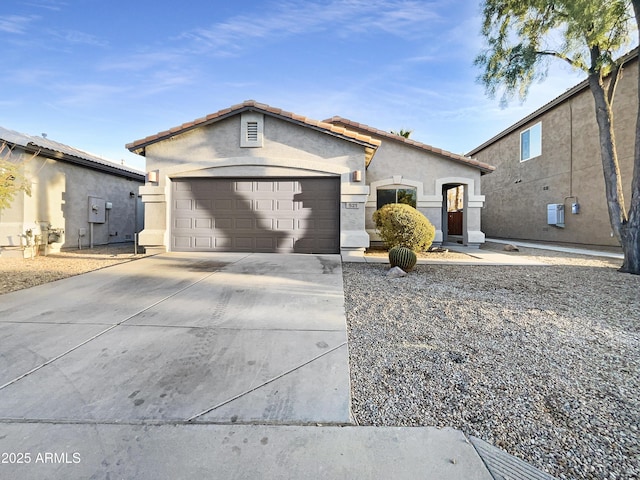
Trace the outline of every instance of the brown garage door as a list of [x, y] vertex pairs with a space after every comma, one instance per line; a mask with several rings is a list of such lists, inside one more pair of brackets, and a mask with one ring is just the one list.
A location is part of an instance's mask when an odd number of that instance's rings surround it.
[[339, 178], [328, 177], [324, 178], [297, 178], [177, 179], [173, 181], [172, 194], [172, 250], [177, 251], [230, 251], [300, 253], [339, 253]]

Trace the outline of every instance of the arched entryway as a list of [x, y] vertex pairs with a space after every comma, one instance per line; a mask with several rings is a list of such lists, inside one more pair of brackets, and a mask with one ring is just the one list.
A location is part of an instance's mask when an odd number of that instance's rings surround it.
[[461, 244], [467, 246], [477, 247], [485, 241], [485, 237], [480, 228], [480, 212], [484, 202], [484, 196], [476, 194], [476, 183], [474, 179], [461, 177], [448, 177], [436, 179], [436, 191], [441, 199], [440, 206], [440, 232], [435, 233], [441, 235], [442, 244]]

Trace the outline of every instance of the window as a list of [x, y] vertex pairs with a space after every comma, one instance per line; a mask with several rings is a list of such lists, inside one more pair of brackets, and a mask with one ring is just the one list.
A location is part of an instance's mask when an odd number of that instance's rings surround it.
[[386, 188], [377, 190], [377, 209], [379, 209], [386, 204], [395, 203], [400, 203], [407, 204], [415, 208], [416, 206], [416, 201], [417, 193], [415, 188]]
[[522, 162], [541, 155], [541, 123], [538, 123], [524, 131], [520, 135], [521, 144], [520, 161]]

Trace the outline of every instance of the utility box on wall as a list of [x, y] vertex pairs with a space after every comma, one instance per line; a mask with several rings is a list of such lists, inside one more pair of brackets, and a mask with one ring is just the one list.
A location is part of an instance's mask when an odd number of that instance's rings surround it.
[[557, 227], [564, 228], [565, 227], [564, 208], [564, 204], [547, 204], [547, 221], [548, 225], [552, 225]]
[[88, 200], [88, 223], [105, 223], [106, 219], [105, 201], [103, 198], [90, 196]]

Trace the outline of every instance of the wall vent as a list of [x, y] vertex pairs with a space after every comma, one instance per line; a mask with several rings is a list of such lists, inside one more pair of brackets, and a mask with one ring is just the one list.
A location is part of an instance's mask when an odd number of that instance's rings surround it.
[[250, 142], [257, 142], [258, 140], [258, 122], [250, 121], [251, 122], [247, 122], [247, 141]]
[[246, 112], [241, 115], [241, 136], [240, 147], [251, 147], [255, 148], [264, 146], [263, 145], [264, 115], [254, 112]]

